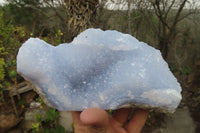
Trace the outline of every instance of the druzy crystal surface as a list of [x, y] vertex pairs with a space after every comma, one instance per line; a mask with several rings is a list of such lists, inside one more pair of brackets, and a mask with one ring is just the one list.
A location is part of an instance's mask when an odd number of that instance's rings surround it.
[[24, 43], [19, 50], [17, 57], [17, 71], [27, 80], [36, 86], [36, 90], [47, 104], [62, 111], [76, 110], [79, 111], [91, 107], [96, 107], [104, 109], [116, 109], [128, 105], [138, 106], [142, 108], [158, 108], [169, 111], [174, 111], [180, 102], [181, 98], [181, 88], [177, 80], [170, 71], [167, 64], [162, 57], [160, 51], [144, 43], [139, 41], [135, 38], [133, 36], [116, 31], [103, 31], [100, 29], [88, 29], [80, 34], [70, 43], [61, 44], [57, 46], [53, 46], [37, 38], [31, 38]]

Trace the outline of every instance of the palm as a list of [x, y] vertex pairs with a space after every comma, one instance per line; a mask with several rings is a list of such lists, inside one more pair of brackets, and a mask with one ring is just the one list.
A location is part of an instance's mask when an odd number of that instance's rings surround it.
[[115, 113], [111, 116], [109, 116], [107, 112], [103, 110], [95, 108], [90, 108], [85, 110], [81, 113], [77, 112], [72, 112], [73, 120], [74, 121], [75, 133], [140, 133], [141, 130], [147, 118], [147, 116], [148, 112], [143, 110], [137, 110], [134, 115], [132, 119], [127, 124], [125, 128], [124, 125], [126, 122], [131, 109], [120, 109], [114, 112]]

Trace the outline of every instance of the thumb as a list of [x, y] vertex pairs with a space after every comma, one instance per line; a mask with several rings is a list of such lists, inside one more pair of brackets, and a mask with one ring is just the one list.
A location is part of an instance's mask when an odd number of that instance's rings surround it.
[[109, 124], [109, 116], [107, 112], [101, 109], [97, 108], [89, 108], [85, 110], [80, 114], [80, 119], [82, 122], [84, 124], [88, 126], [99, 128], [107, 128], [107, 127]]

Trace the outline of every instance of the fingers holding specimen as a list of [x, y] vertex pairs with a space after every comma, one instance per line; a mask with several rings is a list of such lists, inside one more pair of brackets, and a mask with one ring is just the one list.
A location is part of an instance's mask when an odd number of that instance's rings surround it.
[[147, 110], [143, 110], [139, 109], [140, 110], [136, 110], [133, 116], [133, 117], [130, 121], [126, 128], [128, 133], [140, 133], [146, 121], [148, 115], [148, 111]]
[[131, 111], [131, 109], [127, 108], [124, 108], [120, 109], [114, 112], [113, 116], [111, 116], [123, 126], [127, 120], [129, 115]]

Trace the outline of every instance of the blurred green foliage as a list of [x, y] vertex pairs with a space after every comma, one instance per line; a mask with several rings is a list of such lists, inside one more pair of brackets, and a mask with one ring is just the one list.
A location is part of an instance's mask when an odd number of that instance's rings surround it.
[[57, 122], [59, 117], [59, 113], [56, 109], [50, 108], [49, 108], [46, 112], [45, 118], [43, 118], [41, 114], [37, 114], [36, 113], [35, 118], [37, 122], [38, 123], [32, 123], [32, 132], [35, 133], [65, 133], [65, 131], [64, 127], [58, 124]]
[[35, 100], [40, 103], [40, 108], [42, 108], [45, 104], [43, 100], [42, 101], [41, 97], [39, 97]]
[[55, 128], [46, 129], [45, 127], [44, 132], [45, 133], [65, 133], [65, 130], [63, 126], [59, 125]]
[[0, 58], [0, 81], [2, 81], [3, 80], [5, 76], [5, 72], [4, 67], [5, 63], [4, 58]]
[[190, 75], [192, 72], [192, 68], [188, 66], [183, 66], [183, 68], [179, 68], [173, 64], [170, 64], [169, 67], [172, 73], [173, 71], [174, 75], [176, 73], [180, 75]]
[[47, 116], [45, 120], [47, 122], [55, 122], [59, 116], [59, 112], [57, 111], [55, 111], [57, 110], [53, 108], [49, 108], [46, 113], [46, 117]]
[[35, 118], [38, 123], [41, 123], [42, 121], [42, 115], [41, 114], [37, 114], [36, 113]]
[[25, 102], [25, 101], [20, 99], [20, 100], [17, 101], [17, 104], [21, 106], [24, 106]]
[[184, 74], [188, 75], [192, 73], [192, 68], [191, 68], [187, 66], [186, 65], [183, 69], [182, 73], [183, 71], [183, 75]]
[[173, 64], [169, 64], [169, 69], [170, 67], [171, 72], [175, 73], [181, 71]]
[[10, 78], [12, 79], [16, 78], [17, 74], [18, 73], [14, 70], [9, 70], [9, 72], [8, 73]]
[[22, 33], [26, 31], [21, 30], [20, 32], [15, 34], [17, 28], [13, 28], [15, 27], [10, 23], [12, 22], [5, 19], [4, 20], [3, 14], [1, 11], [0, 16], [0, 80], [2, 83], [6, 74], [7, 76], [7, 74], [11, 76], [10, 78], [13, 78], [14, 75], [16, 78], [16, 71], [10, 69], [15, 68], [16, 63], [16, 59], [15, 59], [19, 46], [21, 45], [19, 41], [17, 40], [20, 38], [16, 38], [17, 34], [20, 36], [22, 36]]
[[31, 129], [32, 127], [32, 133], [39, 133], [40, 131], [40, 123], [32, 123]]

